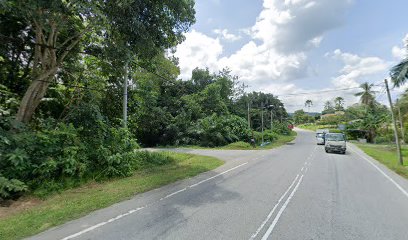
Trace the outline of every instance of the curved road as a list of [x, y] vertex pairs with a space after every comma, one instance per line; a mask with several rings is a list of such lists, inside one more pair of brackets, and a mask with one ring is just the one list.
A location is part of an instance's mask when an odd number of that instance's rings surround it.
[[316, 146], [313, 132], [298, 130], [298, 136], [294, 142], [273, 150], [256, 151], [220, 150], [178, 150], [198, 154], [215, 156], [226, 161], [223, 166], [213, 171], [151, 191], [136, 196], [132, 199], [95, 212], [81, 219], [75, 220], [31, 238], [36, 239], [176, 239], [349, 239], [408, 239], [408, 181], [400, 177], [366, 155], [350, 143], [346, 155], [324, 153], [323, 146]]

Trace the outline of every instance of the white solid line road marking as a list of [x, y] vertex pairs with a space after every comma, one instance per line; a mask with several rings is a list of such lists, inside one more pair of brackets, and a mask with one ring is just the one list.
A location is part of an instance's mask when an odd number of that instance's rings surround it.
[[188, 189], [187, 188], [183, 188], [183, 189], [177, 191], [170, 194], [169, 194], [163, 198], [161, 199], [166, 199], [172, 196], [184, 191]]
[[104, 222], [99, 223], [95, 225], [85, 229], [81, 231], [66, 237], [60, 240], [67, 240], [72, 239], [81, 235], [87, 232], [91, 231], [104, 225], [115, 221], [121, 218], [131, 214], [140, 210], [144, 208], [145, 207], [141, 207], [139, 208], [130, 210], [127, 212], [123, 214], [119, 215]]
[[[60, 240], [69, 240], [77, 237], [83, 234], [93, 230], [107, 224], [134, 213], [145, 208], [146, 207], [151, 205], [152, 204], [148, 204], [148, 205], [134, 209], [128, 211], [128, 212], [119, 215], [106, 221], [102, 222], [85, 229], [74, 234], [68, 236]], [[247, 164], [249, 163], [247, 162], [244, 163], [239, 165], [220, 173], [214, 176], [201, 181], [195, 184], [189, 186], [189, 188], [191, 188], [222, 175], [238, 168]], [[159, 200], [160, 201], [175, 195], [188, 189], [184, 188], [182, 189], [167, 195]]]
[[407, 197], [408, 197], [408, 192], [403, 188], [389, 176], [375, 164], [368, 159], [363, 155], [362, 155], [356, 151], [352, 148], [350, 149], [362, 158], [369, 163], [376, 169], [385, 177], [392, 183]]
[[262, 240], [267, 240], [268, 236], [269, 237], [277, 223], [282, 214], [286, 208], [288, 204], [294, 195], [303, 179], [303, 176], [305, 175], [301, 175], [301, 176], [295, 187], [283, 205], [275, 217], [272, 223], [262, 238]]
[[190, 185], [189, 187], [191, 188], [201, 184], [217, 177], [224, 174], [236, 169], [249, 163], [247, 162], [244, 163], [239, 165], [223, 172], [218, 174], [214, 176], [201, 181], [195, 184]]
[[284, 198], [293, 186], [298, 178], [299, 176], [299, 174], [298, 174], [292, 183], [285, 192], [280, 198], [276, 204], [270, 212], [267, 217], [262, 223], [261, 225], [257, 230], [250, 238], [250, 240], [255, 239], [256, 237], [262, 229], [272, 216], [275, 211], [280, 203]]

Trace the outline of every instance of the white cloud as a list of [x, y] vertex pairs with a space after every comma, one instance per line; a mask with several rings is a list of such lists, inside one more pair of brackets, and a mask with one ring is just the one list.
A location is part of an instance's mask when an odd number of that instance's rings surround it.
[[404, 59], [408, 54], [407, 50], [408, 48], [408, 34], [403, 38], [402, 43], [403, 41], [403, 47], [401, 48], [398, 46], [393, 46], [392, 51], [392, 55], [399, 60]]
[[233, 42], [238, 40], [241, 39], [241, 36], [232, 34], [233, 33], [229, 33], [227, 29], [216, 29], [212, 31], [217, 34], [219, 37], [228, 41]]
[[253, 37], [261, 40], [270, 47], [274, 48], [283, 53], [303, 51], [307, 50], [311, 47], [309, 42], [316, 38], [321, 36], [328, 31], [338, 27], [343, 23], [345, 10], [351, 5], [351, 0], [345, 0], [341, 1], [337, 0], [322, 0], [318, 1], [304, 0], [287, 0], [283, 2], [280, 0], [265, 0], [263, 6], [265, 6], [252, 29]]
[[[233, 74], [239, 76], [240, 80], [251, 86], [251, 90], [260, 90], [278, 94], [311, 91], [299, 88], [291, 81], [306, 77], [312, 72], [308, 64], [308, 50], [319, 47], [324, 38], [325, 33], [342, 25], [344, 20], [344, 14], [353, 0], [284, 0], [264, 0], [263, 8], [252, 27], [239, 29], [239, 35], [235, 35], [225, 29], [217, 29], [213, 31], [219, 36], [213, 38], [194, 30], [186, 35], [186, 41], [178, 46], [175, 56], [180, 58], [181, 78], [188, 79], [191, 75], [191, 71], [196, 67], [207, 67], [212, 71], [218, 71], [225, 67], [231, 68]], [[343, 83], [349, 87], [356, 85], [360, 76], [366, 76], [366, 72], [384, 67], [373, 58], [362, 58], [355, 56], [356, 62], [360, 62], [360, 69], [353, 69], [353, 56], [338, 50], [336, 54], [348, 59], [339, 59], [346, 64], [333, 84], [337, 87]], [[251, 38], [237, 51], [229, 55], [225, 55], [220, 40], [234, 41], [244, 34]], [[299, 98], [284, 98], [285, 103], [303, 106], [305, 99]], [[312, 100], [318, 102], [323, 98], [317, 95]], [[333, 94], [328, 93], [324, 97], [331, 100]], [[336, 53], [329, 54], [334, 57]]]
[[196, 67], [208, 67], [213, 71], [228, 67], [242, 80], [261, 87], [271, 83], [271, 81], [286, 81], [307, 76], [310, 71], [307, 62], [307, 51], [320, 45], [325, 32], [342, 24], [341, 18], [346, 7], [350, 5], [350, 0], [339, 1], [335, 0], [323, 0], [319, 1], [305, 0], [287, 0], [283, 2], [279, 0], [264, 0], [263, 7], [254, 25], [250, 28], [240, 30], [240, 32], [248, 34], [252, 39], [231, 55], [222, 57], [222, 46], [219, 39], [232, 41], [237, 40], [239, 36], [232, 34], [227, 29], [217, 29], [213, 31], [220, 36], [216, 38], [212, 38], [196, 31], [187, 34], [185, 42], [178, 46], [176, 56], [180, 58], [180, 65], [183, 79], [191, 75], [191, 70]]
[[207, 36], [199, 32], [193, 30], [185, 35], [187, 39], [181, 44], [177, 48], [177, 52], [173, 55], [179, 59], [179, 66], [181, 70], [181, 75], [179, 76], [183, 79], [190, 79], [192, 70], [197, 67], [207, 67], [210, 69], [218, 69], [218, 60], [223, 50], [223, 47], [220, 43], [219, 38], [215, 39]]
[[[347, 53], [340, 51], [342, 50], [337, 49], [331, 54], [327, 54], [334, 59], [341, 61], [344, 65], [340, 71], [340, 75], [332, 79], [333, 85], [338, 88], [345, 88], [356, 87], [360, 85], [361, 81], [367, 79], [367, 77], [374, 76], [378, 74], [386, 73], [390, 65], [390, 63], [383, 60], [383, 59], [376, 57], [361, 57], [355, 54]], [[375, 80], [381, 80], [380, 78]]]

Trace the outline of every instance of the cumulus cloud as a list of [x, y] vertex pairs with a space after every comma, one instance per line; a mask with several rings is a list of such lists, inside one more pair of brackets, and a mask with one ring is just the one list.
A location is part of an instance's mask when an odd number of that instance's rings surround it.
[[340, 75], [332, 79], [333, 86], [340, 88], [358, 87], [362, 80], [364, 80], [368, 77], [387, 72], [390, 65], [391, 64], [378, 57], [362, 57], [354, 54], [343, 52], [339, 49], [336, 49], [333, 53], [327, 54], [334, 59], [341, 61], [344, 65], [340, 71]]
[[229, 33], [227, 29], [216, 29], [212, 31], [219, 36], [221, 38], [228, 41], [233, 42], [238, 40], [241, 39], [241, 36], [230, 33]]
[[219, 36], [212, 38], [196, 31], [186, 34], [186, 41], [177, 47], [176, 57], [180, 59], [181, 76], [184, 80], [191, 75], [191, 70], [196, 67], [209, 67], [213, 72], [226, 67], [230, 68], [234, 74], [244, 81], [262, 88], [274, 82], [282, 82], [302, 78], [308, 75], [310, 71], [307, 61], [307, 50], [318, 47], [322, 41], [324, 33], [341, 25], [345, 10], [350, 4], [352, 0], [322, 0], [318, 1], [308, 0], [264, 0], [263, 8], [252, 27], [238, 30], [242, 33], [248, 35], [251, 39], [235, 52], [228, 56], [223, 56], [222, 47], [220, 39], [233, 41], [238, 39], [237, 35], [231, 34], [227, 29], [217, 29], [213, 31]]
[[179, 66], [181, 70], [181, 75], [179, 76], [183, 79], [187, 79], [191, 78], [191, 74], [193, 69], [197, 67], [207, 67], [210, 69], [214, 70], [218, 69], [218, 60], [223, 50], [223, 47], [220, 42], [218, 38], [212, 38], [194, 30], [185, 35], [186, 39], [182, 44], [177, 47], [177, 52], [173, 55], [179, 59]]
[[262, 41], [269, 46], [283, 53], [292, 53], [306, 50], [311, 47], [310, 42], [315, 41], [326, 32], [342, 25], [345, 11], [353, 1], [347, 0], [340, 1], [338, 0], [322, 0], [318, 1], [304, 0], [265, 0], [263, 4], [263, 9], [255, 25], [252, 27], [253, 37]]
[[403, 47], [401, 48], [398, 46], [393, 46], [392, 51], [392, 55], [399, 60], [404, 59], [408, 54], [407, 50], [408, 48], [408, 34], [403, 38], [402, 43], [403, 41]]
[[[339, 48], [331, 52], [325, 55], [332, 60], [340, 62], [342, 66], [337, 76], [332, 78], [331, 81], [333, 87], [329, 87], [318, 90], [318, 93], [310, 93], [311, 91], [300, 88], [293, 84], [274, 84], [267, 88], [266, 89], [267, 91], [278, 95], [281, 100], [285, 103], [285, 107], [290, 111], [294, 111], [303, 107], [306, 100], [310, 99], [314, 103], [311, 109], [313, 111], [322, 111], [325, 101], [333, 101], [336, 97], [340, 97], [344, 98], [346, 107], [360, 100], [354, 94], [359, 91], [358, 88], [360, 84], [366, 81], [371, 83], [376, 82], [380, 82], [386, 75], [391, 64], [391, 63], [375, 56], [363, 57], [356, 54], [341, 51]], [[375, 86], [374, 90], [379, 91], [383, 90], [381, 86]], [[385, 103], [386, 98], [377, 98], [381, 103]], [[384, 93], [383, 91], [378, 94], [384, 97]], [[300, 93], [309, 93], [304, 95]]]

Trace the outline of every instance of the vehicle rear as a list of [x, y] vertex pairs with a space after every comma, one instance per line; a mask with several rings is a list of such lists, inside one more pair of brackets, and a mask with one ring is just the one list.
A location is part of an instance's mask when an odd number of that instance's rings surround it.
[[317, 145], [324, 145], [325, 143], [324, 135], [326, 134], [322, 133], [316, 133], [316, 139]]
[[340, 153], [345, 154], [346, 150], [346, 139], [344, 134], [340, 133], [328, 133], [326, 134], [325, 135], [325, 151], [328, 152], [336, 152]]

